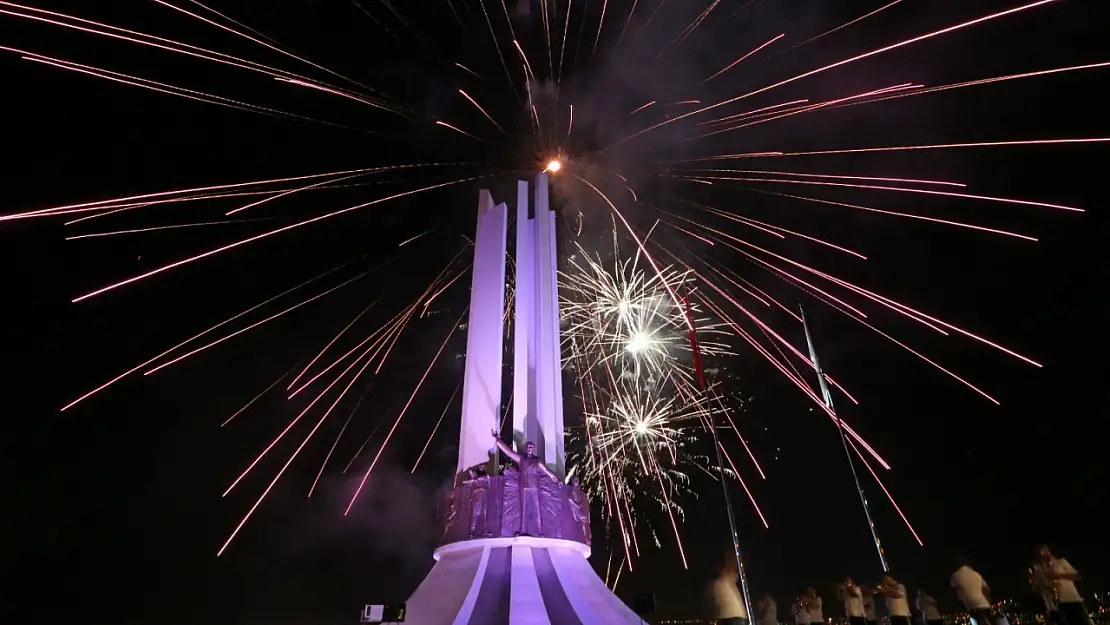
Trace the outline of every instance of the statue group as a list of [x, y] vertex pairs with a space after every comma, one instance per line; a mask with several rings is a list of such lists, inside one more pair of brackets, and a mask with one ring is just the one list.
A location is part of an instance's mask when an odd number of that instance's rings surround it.
[[450, 491], [441, 513], [441, 545], [472, 539], [523, 536], [569, 540], [590, 545], [590, 518], [587, 498], [574, 476], [565, 484], [535, 455], [535, 444], [528, 442], [522, 455], [514, 451], [492, 432], [496, 446], [516, 465], [506, 467], [501, 475], [488, 475], [484, 465], [469, 469], [465, 480]]

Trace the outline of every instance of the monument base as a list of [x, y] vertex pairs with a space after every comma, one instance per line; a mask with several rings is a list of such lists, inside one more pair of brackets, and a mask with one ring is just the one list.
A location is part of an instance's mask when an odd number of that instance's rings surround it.
[[616, 597], [596, 574], [588, 561], [589, 547], [577, 541], [520, 536], [477, 539], [457, 542], [442, 546], [435, 552], [436, 564], [407, 602], [406, 625], [591, 625], [614, 624], [642, 625], [644, 621]]

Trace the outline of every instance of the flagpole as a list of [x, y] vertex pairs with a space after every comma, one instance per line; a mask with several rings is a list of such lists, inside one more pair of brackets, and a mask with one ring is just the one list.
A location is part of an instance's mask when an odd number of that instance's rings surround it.
[[745, 607], [749, 622], [755, 622], [751, 609], [750, 595], [739, 543], [737, 527], [734, 515], [727, 483], [725, 479], [721, 446], [718, 435], [712, 407], [712, 402], [708, 395], [708, 388], [704, 375], [698, 343], [696, 330], [691, 311], [689, 296], [689, 287], [685, 289], [683, 300], [685, 308], [685, 314], [689, 330], [689, 337], [698, 379], [702, 390], [706, 395], [706, 410], [716, 456], [716, 462], [721, 474], [721, 485], [731, 536]]
[[870, 531], [884, 572], [890, 571], [870, 510], [869, 506], [852, 457], [844, 431], [843, 421], [836, 415], [833, 400], [817, 357], [815, 348], [803, 308], [799, 305], [804, 330], [812, 364], [817, 376], [824, 403], [836, 421], [841, 440], [861, 502]]

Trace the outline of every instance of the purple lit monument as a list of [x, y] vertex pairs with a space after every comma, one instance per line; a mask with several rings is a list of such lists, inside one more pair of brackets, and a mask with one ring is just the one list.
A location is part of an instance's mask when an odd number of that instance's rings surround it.
[[[587, 560], [591, 553], [588, 501], [575, 478], [564, 484], [565, 467], [556, 257], [555, 214], [548, 206], [548, 175], [540, 173], [533, 184], [535, 203], [534, 217], [529, 216], [529, 183], [518, 183], [513, 402], [513, 445], [499, 438], [507, 217], [506, 204], [495, 205], [488, 191], [480, 191], [458, 462], [454, 487], [440, 503], [439, 536], [434, 567], [407, 602], [406, 625], [572, 625], [617, 624], [639, 625], [644, 622], [606, 587]], [[499, 475], [492, 472], [491, 457], [498, 449], [514, 464]]]

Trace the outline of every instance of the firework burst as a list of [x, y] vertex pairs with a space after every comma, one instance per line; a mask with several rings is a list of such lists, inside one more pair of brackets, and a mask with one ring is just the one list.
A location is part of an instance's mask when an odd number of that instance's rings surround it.
[[[332, 68], [284, 45], [270, 36], [299, 34], [302, 14], [291, 14], [287, 32], [262, 34], [247, 22], [194, 0], [136, 2], [113, 19], [0, 1], [0, 19], [20, 25], [6, 34], [0, 52], [22, 62], [36, 89], [13, 90], [13, 98], [31, 98], [43, 81], [99, 79], [137, 96], [174, 99], [275, 123], [273, 128], [324, 128], [373, 142], [362, 163], [24, 209], [0, 216], [0, 221], [62, 220], [75, 246], [115, 240], [119, 236], [183, 237], [236, 224], [253, 230], [141, 268], [72, 296], [75, 303], [131, 292], [153, 280], [185, 280], [183, 266], [253, 282], [252, 268], [241, 268], [242, 253], [270, 244], [283, 246], [282, 260], [265, 270], [281, 277], [302, 260], [292, 231], [322, 233], [336, 247], [354, 224], [378, 232], [373, 261], [366, 261], [365, 241], [340, 264], [233, 314], [221, 313], [223, 321], [182, 332], [65, 405], [67, 411], [140, 374], [152, 374], [236, 338], [362, 280], [379, 280], [374, 293], [389, 292], [341, 330], [281, 367], [304, 358], [287, 388], [275, 380], [263, 393], [285, 393], [295, 413], [231, 485], [234, 487], [290, 438], [296, 447], [247, 510], [222, 552], [298, 457], [318, 480], [334, 453], [349, 453], [363, 471], [359, 493], [397, 432], [449, 432], [433, 418], [405, 421], [459, 325], [437, 327], [429, 360], [402, 368], [414, 372], [364, 394], [440, 309], [464, 310], [469, 223], [430, 206], [472, 206], [473, 190], [544, 170], [553, 176], [563, 215], [578, 212], [577, 222], [564, 229], [578, 247], [563, 269], [567, 365], [576, 373], [584, 422], [573, 434], [581, 442], [574, 463], [621, 532], [626, 557], [636, 543], [636, 508], [651, 501], [667, 514], [680, 546], [675, 496], [686, 493], [691, 467], [718, 477], [740, 475], [728, 454], [729, 469], [714, 468], [698, 450], [700, 430], [725, 426], [706, 417], [710, 409], [738, 435], [721, 439], [744, 447], [762, 477], [721, 396], [695, 384], [687, 332], [700, 334], [702, 355], [762, 359], [842, 427], [850, 449], [876, 479], [890, 465], [821, 399], [807, 375], [814, 365], [801, 350], [800, 317], [794, 305], [800, 298], [856, 324], [861, 336], [877, 336], [973, 392], [998, 404], [995, 396], [928, 355], [929, 340], [961, 340], [1039, 368], [1036, 359], [868, 286], [866, 236], [827, 225], [863, 217], [1007, 240], [1035, 243], [1036, 237], [958, 215], [937, 213], [977, 203], [1068, 216], [1081, 208], [1046, 200], [1003, 196], [962, 182], [934, 179], [900, 156], [998, 150], [1096, 149], [1110, 142], [1107, 136], [990, 137], [982, 140], [921, 140], [918, 136], [871, 145], [857, 130], [873, 121], [864, 112], [1003, 84], [1032, 84], [1040, 97], [1045, 82], [1061, 75], [1094, 76], [1102, 82], [1110, 60], [1084, 59], [1056, 67], [1024, 67], [999, 75], [963, 75], [937, 84], [925, 84], [926, 72], [905, 68], [873, 71], [895, 52], [973, 35], [986, 23], [1002, 25], [1063, 9], [1059, 0], [1018, 2], [980, 14], [975, 7], [953, 2], [943, 24], [917, 27], [904, 39], [876, 25], [907, 2], [892, 2], [814, 32], [774, 31], [756, 36], [737, 25], [760, 23], [762, 3], [732, 9], [720, 2], [521, 2], [515, 14], [505, 1], [426, 3], [356, 2], [315, 7], [344, 28], [358, 22], [357, 53]], [[220, 32], [221, 49], [170, 37], [152, 25], [167, 20]], [[882, 43], [850, 53], [830, 55], [819, 46], [873, 26]], [[362, 430], [370, 430], [359, 446], [359, 406], [401, 406]], [[381, 41], [382, 72], [364, 71], [366, 31]], [[390, 219], [406, 213], [437, 216], [430, 233], [427, 222], [411, 228], [389, 228]], [[397, 262], [419, 267], [411, 272], [373, 271], [358, 262]], [[599, 251], [594, 223], [612, 226], [613, 251]], [[1024, 107], [1029, 98], [961, 108], [997, 116], [997, 106]], [[405, 64], [402, 74], [422, 78], [389, 82], [380, 77]], [[852, 402], [857, 402], [833, 377], [826, 380]], [[252, 219], [228, 221], [227, 216], [250, 210]], [[432, 415], [452, 414], [443, 404], [426, 409]], [[142, 54], [97, 54], [110, 47]], [[267, 5], [267, 13], [302, 10]]]

